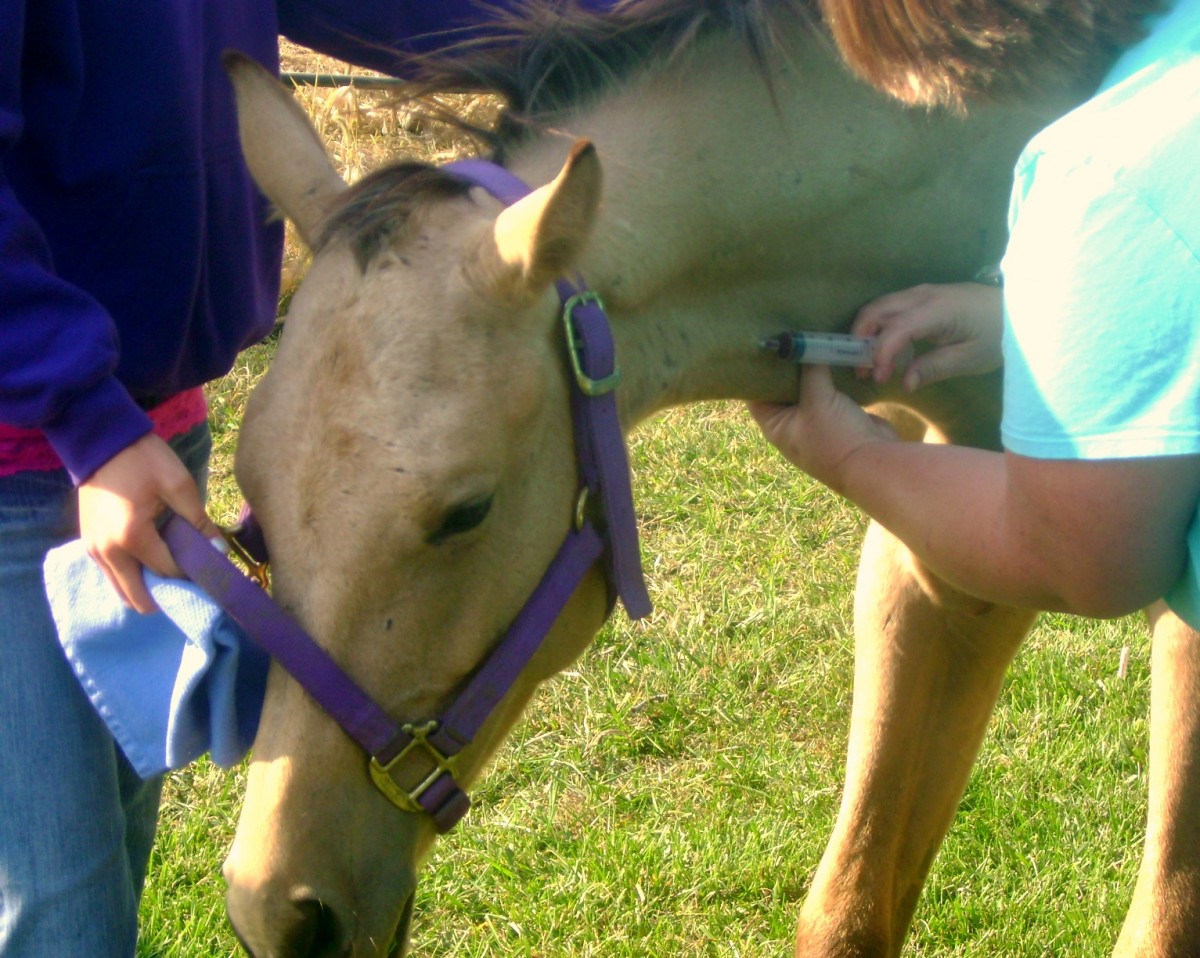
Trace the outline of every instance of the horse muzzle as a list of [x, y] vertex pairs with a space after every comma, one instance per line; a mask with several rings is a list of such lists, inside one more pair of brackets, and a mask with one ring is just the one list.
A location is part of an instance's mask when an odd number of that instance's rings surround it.
[[228, 885], [226, 900], [228, 916], [239, 941], [252, 958], [402, 958], [408, 951], [409, 930], [415, 895], [415, 880], [410, 883], [408, 890], [396, 889], [395, 900], [402, 903], [398, 914], [374, 923], [387, 927], [368, 928], [362, 915], [349, 903], [311, 888], [274, 889], [238, 882], [236, 872], [226, 865], [226, 878]]

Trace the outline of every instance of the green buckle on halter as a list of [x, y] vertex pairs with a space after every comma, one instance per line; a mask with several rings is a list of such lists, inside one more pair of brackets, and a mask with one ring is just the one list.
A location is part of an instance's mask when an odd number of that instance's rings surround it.
[[609, 375], [600, 379], [593, 379], [584, 371], [580, 354], [581, 345], [574, 326], [573, 313], [578, 306], [591, 303], [603, 310], [604, 306], [599, 296], [591, 291], [585, 291], [571, 296], [564, 304], [562, 315], [569, 355], [575, 378], [583, 394], [590, 397], [597, 397], [612, 391], [619, 385], [621, 375], [618, 367]]
[[[401, 728], [414, 739], [384, 766], [373, 757], [369, 761], [369, 769], [372, 780], [382, 793], [395, 805], [403, 811], [421, 814], [427, 811], [419, 802], [420, 797], [445, 773], [455, 778], [457, 756], [446, 756], [435, 746], [428, 741], [428, 737], [436, 732], [439, 726], [435, 719], [419, 725], [406, 724]], [[418, 785], [411, 789], [404, 789], [390, 774], [401, 762], [419, 747], [433, 760], [435, 767]]]
[[269, 563], [256, 561], [233, 531], [220, 527], [218, 528], [222, 538], [228, 546], [231, 554], [240, 561], [245, 568], [247, 575], [263, 589], [269, 591], [270, 586]]

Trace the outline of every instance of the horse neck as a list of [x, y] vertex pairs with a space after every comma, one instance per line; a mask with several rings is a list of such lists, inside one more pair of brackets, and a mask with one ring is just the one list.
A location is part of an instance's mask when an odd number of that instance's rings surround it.
[[608, 305], [623, 371], [622, 420], [626, 427], [667, 406], [705, 399], [731, 398], [785, 400], [795, 398], [795, 371], [760, 352], [761, 338], [783, 329], [845, 329], [858, 307], [881, 293], [923, 281], [961, 281], [1000, 256], [1005, 236], [1005, 214], [1013, 161], [1027, 138], [1058, 112], [1055, 105], [982, 110], [968, 119], [903, 110], [849, 77], [817, 37], [797, 28], [785, 41], [786, 51], [767, 79], [745, 50], [732, 40], [715, 40], [666, 67], [654, 69], [524, 145], [509, 161], [532, 184], [548, 182], [574, 139], [586, 136], [597, 145], [605, 170], [604, 201], [580, 272]]

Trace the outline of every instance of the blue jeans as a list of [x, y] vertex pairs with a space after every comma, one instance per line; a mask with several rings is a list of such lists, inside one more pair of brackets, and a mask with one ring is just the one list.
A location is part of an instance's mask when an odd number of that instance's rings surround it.
[[[132, 958], [136, 950], [138, 905], [154, 837], [162, 779], [142, 781], [133, 771], [88, 700], [59, 646], [42, 582], [42, 561], [48, 549], [78, 536], [76, 494], [65, 472], [29, 472], [0, 479], [0, 955], [4, 958]], [[212, 440], [206, 424], [174, 440], [173, 447], [204, 489]]]

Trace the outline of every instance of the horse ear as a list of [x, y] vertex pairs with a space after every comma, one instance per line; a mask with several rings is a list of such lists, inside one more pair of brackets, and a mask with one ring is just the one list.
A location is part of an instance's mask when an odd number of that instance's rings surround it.
[[255, 61], [240, 53], [229, 51], [223, 56], [223, 64], [234, 86], [238, 111], [239, 132], [245, 159], [256, 182], [281, 213], [293, 221], [305, 243], [312, 246], [335, 198], [347, 187], [332, 165], [320, 139], [308, 118], [279, 80]]
[[536, 190], [501, 212], [495, 223], [493, 235], [500, 258], [509, 269], [515, 268], [520, 292], [535, 294], [573, 268], [587, 240], [595, 220], [601, 192], [602, 175], [600, 162], [594, 144], [581, 139], [574, 144], [561, 171], [552, 182]]

